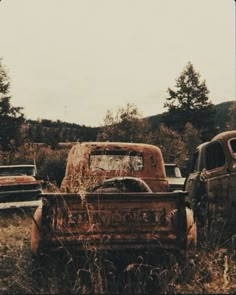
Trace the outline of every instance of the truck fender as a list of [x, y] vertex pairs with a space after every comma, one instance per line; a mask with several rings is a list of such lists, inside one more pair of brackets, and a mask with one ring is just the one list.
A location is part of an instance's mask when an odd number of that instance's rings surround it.
[[186, 207], [186, 214], [187, 232], [187, 248], [196, 247], [197, 243], [197, 231], [196, 222], [194, 221], [194, 217], [193, 212], [190, 208]]
[[[187, 233], [186, 231], [187, 244], [187, 248], [189, 248], [196, 247], [197, 243], [197, 232], [196, 223], [194, 220], [194, 216], [193, 212], [190, 208], [186, 207], [185, 206], [186, 218], [186, 225]], [[170, 221], [176, 230], [177, 230], [178, 225], [177, 224], [177, 209], [174, 209], [169, 213], [167, 217]]]
[[36, 210], [34, 214], [32, 223], [31, 228], [31, 242], [30, 246], [31, 252], [33, 256], [38, 256], [40, 251], [41, 233], [42, 212], [42, 208], [40, 205]]

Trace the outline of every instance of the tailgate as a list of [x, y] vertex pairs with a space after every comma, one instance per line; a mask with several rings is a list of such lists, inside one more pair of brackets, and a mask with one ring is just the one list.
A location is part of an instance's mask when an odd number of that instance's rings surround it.
[[[169, 192], [167, 193], [144, 193], [96, 194], [94, 193], [88, 194], [82, 198], [79, 194], [48, 194], [42, 195], [44, 202], [43, 210], [44, 232], [43, 234], [48, 243], [66, 246], [75, 246], [84, 249], [92, 248], [113, 250], [118, 249], [156, 247], [172, 249], [186, 248], [186, 225], [185, 198], [186, 192]], [[172, 221], [173, 214], [175, 215], [174, 222]]]

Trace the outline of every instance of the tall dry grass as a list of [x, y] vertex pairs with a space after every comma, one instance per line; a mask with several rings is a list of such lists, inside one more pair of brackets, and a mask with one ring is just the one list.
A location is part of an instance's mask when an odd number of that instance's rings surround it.
[[168, 294], [213, 294], [217, 293], [234, 294], [236, 289], [236, 262], [231, 248], [201, 248], [191, 251], [185, 259], [180, 260], [173, 254], [154, 251], [139, 252], [129, 251], [110, 253], [106, 252], [88, 251], [83, 254], [69, 251], [68, 249], [59, 255], [46, 254], [44, 261], [39, 262], [32, 259], [29, 247], [30, 235], [31, 213], [22, 211], [9, 214], [1, 213], [0, 224], [0, 294], [7, 294], [157, 294], [161, 293]]

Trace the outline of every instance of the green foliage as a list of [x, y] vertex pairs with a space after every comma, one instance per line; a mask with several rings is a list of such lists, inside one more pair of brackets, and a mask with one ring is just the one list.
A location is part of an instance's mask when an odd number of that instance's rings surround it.
[[136, 106], [128, 103], [125, 107], [120, 108], [113, 114], [109, 109], [107, 112], [104, 121], [104, 125], [98, 133], [97, 138], [98, 141], [109, 141], [132, 142], [150, 142], [151, 139], [150, 126], [146, 119], [145, 121], [141, 114], [138, 110]]
[[185, 144], [187, 151], [187, 156], [188, 160], [186, 161], [185, 173], [186, 171], [187, 175], [190, 170], [190, 166], [192, 162], [192, 158], [195, 151], [197, 147], [202, 141], [201, 142], [199, 131], [195, 128], [194, 128], [192, 124], [188, 122], [185, 126], [184, 128], [183, 135], [183, 140]]
[[183, 130], [186, 123], [189, 122], [196, 128], [200, 130], [202, 135], [210, 133], [208, 132], [213, 132], [214, 126], [214, 115], [213, 106], [208, 97], [209, 92], [206, 85], [205, 81], [200, 82], [200, 74], [196, 72], [192, 64], [189, 62], [176, 81], [176, 90], [168, 89], [169, 96], [168, 96], [164, 105], [169, 111], [164, 118], [167, 125], [179, 131]]
[[[45, 185], [47, 182], [54, 183], [58, 187], [59, 187], [63, 178], [65, 174], [66, 162], [69, 148], [61, 148], [56, 150], [51, 147], [44, 144], [40, 144], [26, 143], [18, 148], [12, 155], [11, 162], [15, 164], [36, 164], [37, 168], [37, 178], [45, 181]], [[3, 164], [1, 157], [0, 158], [0, 164]], [[9, 164], [9, 160], [8, 162], [4, 164]]]
[[8, 76], [7, 72], [2, 63], [2, 59], [0, 59], [0, 145], [3, 152], [12, 151], [21, 144], [22, 140], [21, 131], [21, 126], [24, 120], [24, 116], [22, 112], [22, 107], [13, 107], [10, 102], [10, 98], [9, 94], [10, 88], [10, 80]]
[[229, 118], [226, 123], [226, 129], [229, 130], [235, 130], [236, 128], [236, 102], [233, 102], [229, 108], [228, 111], [228, 118]]
[[87, 141], [95, 141], [97, 134], [99, 128], [82, 126], [77, 124], [73, 124], [59, 121], [59, 120], [55, 121], [47, 120], [37, 120], [39, 121], [27, 120], [27, 126], [24, 131], [25, 135], [29, 142], [45, 143], [53, 147], [53, 148], [57, 148], [59, 142], [66, 142]]
[[179, 77], [176, 81], [176, 86], [177, 90], [175, 91], [169, 88], [168, 87], [169, 96], [166, 101], [170, 101], [165, 103], [165, 106], [168, 107], [169, 111], [181, 109], [181, 110], [186, 111], [197, 109], [197, 110], [209, 105], [208, 98], [208, 94], [209, 92], [206, 86], [206, 81], [200, 82], [200, 75], [195, 70], [192, 64], [189, 62]]
[[38, 174], [38, 178], [54, 183], [59, 187], [64, 176], [65, 175], [66, 163], [68, 153], [68, 149], [54, 150], [52, 148], [48, 147], [38, 147], [36, 153], [36, 159]]
[[169, 128], [165, 125], [161, 124], [159, 128], [153, 135], [153, 142], [151, 143], [155, 144], [160, 147], [164, 158], [165, 162], [174, 162], [180, 166], [181, 167], [183, 166], [186, 160], [187, 151], [186, 146], [181, 136], [178, 132], [173, 130]]

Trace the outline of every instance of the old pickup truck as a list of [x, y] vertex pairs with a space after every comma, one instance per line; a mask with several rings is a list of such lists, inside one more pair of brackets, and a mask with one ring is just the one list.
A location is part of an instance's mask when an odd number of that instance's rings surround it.
[[185, 206], [186, 191], [170, 192], [166, 177], [162, 153], [158, 147], [146, 144], [105, 142], [88, 142], [75, 144], [69, 152], [65, 175], [61, 185], [61, 193], [42, 194], [42, 206], [38, 207], [34, 215], [31, 234], [31, 250], [34, 255], [50, 251], [72, 248], [76, 250], [113, 250], [158, 248], [176, 251], [185, 252], [187, 245], [196, 243], [196, 228], [193, 222], [193, 215], [191, 210]]
[[206, 236], [208, 240], [210, 234], [220, 242], [221, 236], [223, 241], [230, 237], [230, 235], [236, 233], [236, 131], [227, 131], [217, 135], [210, 141], [202, 144], [198, 146], [194, 155], [192, 165], [191, 172], [186, 180], [185, 187], [193, 209], [195, 218], [198, 223], [198, 227], [205, 227]]
[[37, 199], [39, 195], [42, 191], [42, 186], [40, 181], [36, 180], [36, 169], [35, 165], [25, 164], [27, 165], [4, 165], [0, 166], [0, 203], [4, 203], [22, 201], [32, 201]]

